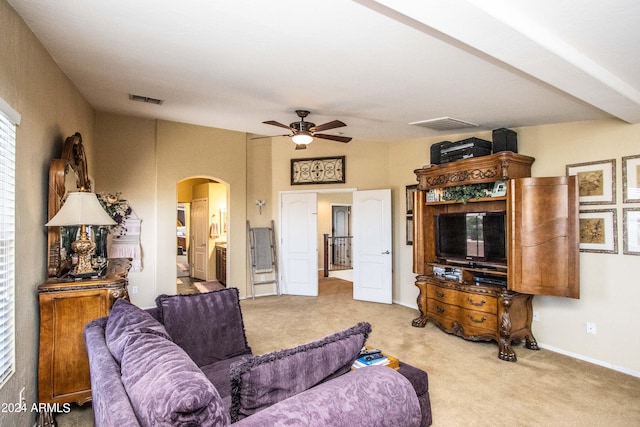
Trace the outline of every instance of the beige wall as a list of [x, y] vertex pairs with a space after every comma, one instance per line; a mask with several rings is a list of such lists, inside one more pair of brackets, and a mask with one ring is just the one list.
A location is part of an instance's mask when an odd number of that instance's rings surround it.
[[177, 201], [181, 203], [190, 203], [193, 198], [193, 187], [202, 184], [210, 182], [208, 179], [200, 178], [193, 178], [180, 181], [177, 185]]
[[[541, 320], [533, 325], [538, 340], [549, 347], [585, 356], [619, 369], [633, 371], [640, 376], [640, 341], [628, 338], [638, 336], [633, 322], [637, 316], [637, 307], [635, 303], [640, 297], [638, 278], [640, 256], [622, 255], [623, 229], [622, 209], [626, 207], [640, 207], [640, 204], [623, 204], [621, 157], [640, 154], [640, 125], [630, 125], [614, 120], [563, 124], [519, 129], [522, 152], [536, 158], [532, 172], [536, 176], [565, 175], [566, 165], [571, 164], [612, 159], [616, 160], [616, 185], [617, 201], [616, 205], [586, 206], [582, 209], [617, 209], [617, 229], [618, 254], [580, 253], [581, 295], [579, 300], [546, 297], [534, 298], [534, 309], [539, 311]], [[586, 322], [596, 322], [598, 335], [586, 335]]]
[[[157, 294], [155, 285], [157, 274], [155, 269], [158, 262], [153, 249], [160, 243], [155, 233], [156, 203], [156, 186], [155, 182], [157, 157], [156, 150], [156, 124], [154, 120], [134, 118], [104, 113], [96, 114], [96, 137], [97, 143], [96, 156], [98, 160], [95, 170], [97, 192], [121, 193], [121, 197], [127, 200], [141, 223], [142, 271], [129, 273], [130, 293], [136, 287], [137, 293], [130, 296], [135, 304], [150, 305]], [[175, 228], [176, 204], [174, 200], [173, 211], [173, 246], [175, 254]], [[176, 264], [174, 255], [172, 264]]]
[[[17, 402], [21, 389], [25, 386], [25, 395], [29, 409], [37, 398], [38, 327], [39, 323], [37, 286], [47, 278], [46, 267], [46, 229], [49, 161], [60, 156], [64, 139], [76, 132], [81, 132], [89, 163], [88, 172], [93, 175], [95, 162], [94, 111], [56, 64], [24, 23], [4, 0], [0, 1], [0, 96], [21, 115], [21, 123], [17, 130], [16, 171], [16, 283], [15, 296], [16, 372], [0, 390], [0, 402], [6, 403]], [[0, 426], [34, 425], [35, 414], [29, 411], [22, 413], [9, 413], [2, 411], [0, 415]]]
[[[270, 226], [270, 222], [273, 217], [273, 213], [277, 211], [277, 200], [272, 198], [272, 164], [271, 139], [267, 138], [252, 140], [250, 135], [247, 145], [247, 194], [246, 198], [247, 210], [247, 218], [250, 222], [251, 227], [261, 227]], [[267, 203], [262, 209], [261, 214], [256, 202], [258, 200], [263, 200]]]
[[133, 302], [144, 307], [153, 306], [156, 296], [163, 293], [176, 294], [176, 261], [175, 234], [177, 183], [182, 180], [195, 177], [206, 178], [218, 181], [228, 189], [227, 207], [229, 228], [228, 243], [229, 262], [228, 283], [240, 289], [241, 294], [246, 294], [246, 134], [237, 132], [178, 123], [132, 118], [106, 113], [98, 113], [96, 120], [100, 140], [98, 157], [113, 160], [112, 156], [117, 156], [117, 161], [102, 162], [96, 166], [100, 176], [110, 187], [104, 191], [119, 191], [128, 199], [142, 221], [141, 239], [143, 256], [143, 271], [129, 273], [130, 289], [137, 287], [139, 293], [130, 295]]
[[[340, 203], [351, 204], [353, 189], [359, 190], [380, 189], [389, 187], [388, 143], [379, 141], [372, 141], [354, 140], [347, 144], [327, 140], [315, 139], [306, 150], [295, 150], [295, 146], [289, 138], [273, 138], [273, 199], [278, 200], [282, 191], [297, 191], [302, 192], [315, 191], [319, 192], [318, 199], [318, 265], [321, 270], [323, 263], [323, 233], [331, 234], [330, 227], [330, 203]], [[291, 159], [340, 156], [345, 155], [345, 183], [339, 184], [291, 185]], [[280, 212], [279, 208], [274, 214], [275, 219], [278, 224]]]

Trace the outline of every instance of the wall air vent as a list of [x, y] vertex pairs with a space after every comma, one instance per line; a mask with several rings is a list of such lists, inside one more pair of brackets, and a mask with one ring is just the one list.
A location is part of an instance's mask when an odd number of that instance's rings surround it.
[[164, 101], [164, 100], [148, 97], [143, 96], [139, 95], [129, 94], [129, 99], [133, 101], [148, 103], [152, 104], [161, 105]]
[[469, 122], [449, 117], [443, 117], [441, 118], [431, 119], [427, 120], [419, 121], [409, 123], [410, 125], [414, 125], [440, 131], [449, 130], [478, 127], [480, 125]]

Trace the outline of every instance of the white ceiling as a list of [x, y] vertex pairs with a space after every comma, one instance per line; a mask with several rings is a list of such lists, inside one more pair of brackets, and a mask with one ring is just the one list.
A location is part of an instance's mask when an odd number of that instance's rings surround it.
[[[96, 110], [203, 125], [265, 135], [282, 135], [282, 129], [261, 123], [268, 119], [287, 124], [297, 120], [294, 109], [311, 110], [308, 120], [320, 124], [339, 118], [348, 126], [324, 133], [348, 135], [355, 138], [392, 140], [446, 134], [408, 123], [447, 116], [479, 124], [482, 130], [614, 117], [630, 123], [640, 123], [640, 2], [636, 0], [354, 0], [187, 0], [183, 1], [149, 0], [108, 1], [100, 0], [8, 0], [65, 72]], [[129, 93], [165, 100], [162, 106], [129, 101]]]

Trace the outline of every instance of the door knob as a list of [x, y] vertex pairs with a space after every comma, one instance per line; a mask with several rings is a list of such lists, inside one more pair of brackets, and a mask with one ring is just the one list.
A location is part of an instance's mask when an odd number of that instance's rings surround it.
[[384, 254], [390, 254], [390, 251], [388, 250], [384, 252], [381, 253]]

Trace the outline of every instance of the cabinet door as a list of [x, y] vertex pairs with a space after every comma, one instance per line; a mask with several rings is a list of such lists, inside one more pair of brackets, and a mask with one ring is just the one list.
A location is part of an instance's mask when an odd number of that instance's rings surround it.
[[527, 178], [509, 180], [508, 221], [508, 236], [509, 250], [508, 281], [510, 289], [517, 292], [538, 295], [564, 296], [579, 299], [579, 210], [577, 178], [574, 176], [562, 177]]
[[91, 399], [91, 391], [89, 363], [83, 336], [84, 326], [91, 320], [107, 315], [109, 307], [108, 291], [103, 289], [94, 290], [44, 293], [40, 294], [40, 338], [39, 381], [39, 403], [61, 403], [76, 402], [82, 404]]

